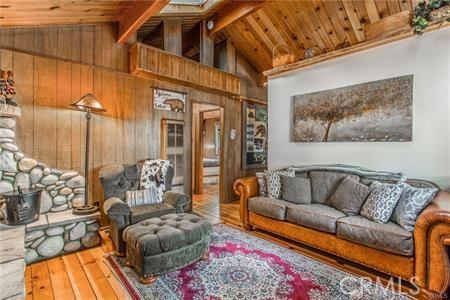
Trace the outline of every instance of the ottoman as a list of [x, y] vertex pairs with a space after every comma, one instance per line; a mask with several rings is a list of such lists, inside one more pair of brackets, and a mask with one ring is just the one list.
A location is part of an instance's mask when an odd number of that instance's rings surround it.
[[139, 273], [141, 283], [148, 284], [154, 282], [158, 275], [179, 269], [196, 261], [201, 258], [207, 259], [208, 255], [209, 243], [212, 230], [212, 225], [202, 218], [191, 214], [182, 213], [180, 214], [168, 214], [160, 217], [148, 219], [127, 227], [123, 233], [123, 238], [126, 243], [126, 261], [128, 266], [133, 267]]

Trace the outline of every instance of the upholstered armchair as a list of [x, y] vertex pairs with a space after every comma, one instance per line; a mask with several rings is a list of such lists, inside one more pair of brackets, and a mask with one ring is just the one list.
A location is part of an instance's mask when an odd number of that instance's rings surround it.
[[150, 204], [130, 207], [125, 201], [126, 191], [133, 191], [139, 189], [140, 177], [144, 160], [136, 164], [128, 165], [110, 165], [102, 167], [99, 174], [100, 180], [102, 184], [105, 200], [103, 208], [105, 213], [110, 220], [110, 236], [116, 247], [118, 255], [124, 254], [126, 245], [122, 238], [123, 230], [128, 226], [147, 219], [171, 213], [181, 213], [187, 211], [190, 207], [190, 198], [187, 194], [173, 191], [171, 191], [174, 172], [173, 167], [169, 167], [165, 176], [166, 188], [163, 197], [163, 202], [156, 204]]

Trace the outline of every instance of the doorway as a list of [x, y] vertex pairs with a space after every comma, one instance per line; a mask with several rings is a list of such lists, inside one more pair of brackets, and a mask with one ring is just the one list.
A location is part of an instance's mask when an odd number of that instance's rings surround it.
[[193, 102], [192, 111], [192, 143], [193, 147], [192, 156], [192, 175], [193, 207], [195, 212], [216, 219], [220, 219], [220, 207], [221, 181], [223, 177], [223, 153], [222, 149], [223, 143], [223, 108], [218, 106]]

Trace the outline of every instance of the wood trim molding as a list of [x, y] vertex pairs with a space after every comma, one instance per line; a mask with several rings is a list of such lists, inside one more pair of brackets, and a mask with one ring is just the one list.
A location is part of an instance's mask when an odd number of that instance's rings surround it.
[[263, 105], [268, 105], [268, 102], [266, 101], [261, 100], [257, 99], [250, 98], [242, 96], [240, 98], [240, 102], [246, 101], [248, 102], [255, 103]]
[[118, 43], [123, 44], [146, 22], [149, 18], [155, 15], [168, 4], [171, 0], [152, 0], [148, 1], [147, 0], [143, 1], [136, 1], [119, 20]]
[[[285, 73], [300, 69], [316, 64], [333, 59], [366, 50], [387, 44], [393, 42], [413, 37], [415, 35], [412, 28], [406, 32], [393, 36], [386, 38], [381, 38], [359, 43], [349, 47], [329, 52], [325, 54], [319, 55], [309, 59], [299, 61], [264, 71], [263, 74], [268, 77], [273, 77], [281, 75]], [[425, 31], [425, 33], [444, 28], [450, 26], [450, 22], [445, 21], [445, 22], [429, 26]]]

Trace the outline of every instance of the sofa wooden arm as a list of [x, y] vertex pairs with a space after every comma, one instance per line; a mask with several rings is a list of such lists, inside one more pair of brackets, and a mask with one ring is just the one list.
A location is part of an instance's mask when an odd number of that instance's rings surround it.
[[245, 229], [248, 229], [249, 226], [248, 221], [248, 198], [258, 196], [259, 192], [259, 188], [257, 179], [256, 175], [252, 177], [247, 177], [236, 180], [234, 184], [234, 190], [236, 194], [240, 196], [240, 217], [242, 224]]
[[444, 242], [450, 239], [450, 192], [440, 191], [430, 205], [424, 210], [416, 221], [414, 233], [415, 253], [415, 270], [417, 283], [423, 288], [438, 293], [444, 293], [450, 286], [450, 264], [447, 247]]

